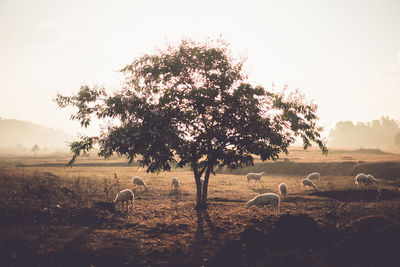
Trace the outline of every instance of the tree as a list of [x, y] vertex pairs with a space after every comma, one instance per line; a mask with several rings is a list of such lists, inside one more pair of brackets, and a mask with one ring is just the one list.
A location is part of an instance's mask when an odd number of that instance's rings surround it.
[[39, 146], [36, 144], [32, 147], [31, 151], [35, 154], [40, 150]]
[[[290, 94], [269, 92], [260, 86], [254, 86], [247, 82], [242, 69], [244, 60], [236, 60], [232, 57], [227, 44], [220, 39], [214, 42], [200, 43], [185, 39], [177, 46], [172, 46], [149, 55], [142, 56], [121, 70], [126, 76], [126, 86], [122, 89], [109, 95], [104, 88], [82, 86], [77, 94], [72, 96], [57, 95], [56, 101], [60, 107], [73, 106], [77, 108], [77, 112], [70, 117], [85, 127], [90, 124], [92, 115], [104, 120], [111, 119], [118, 124], [109, 126], [97, 136], [85, 136], [69, 145], [74, 155], [69, 163], [70, 167], [82, 152], [88, 152], [96, 144], [100, 146], [99, 155], [107, 159], [115, 153], [126, 156], [130, 164], [138, 162], [140, 166], [147, 167], [147, 172], [169, 171], [171, 166], [182, 167], [188, 165], [193, 170], [197, 192], [196, 199], [197, 207], [204, 207], [207, 200], [207, 191], [210, 174], [215, 174], [216, 168], [224, 166], [233, 169], [254, 164], [254, 157], [258, 156], [263, 160], [277, 160], [281, 152], [288, 153], [288, 147], [298, 137], [302, 138], [305, 150], [315, 141], [326, 155], [327, 149], [320, 136], [321, 128], [316, 126], [316, 104], [306, 104], [303, 97], [297, 93]], [[203, 188], [200, 181], [200, 177], [204, 177]]]
[[398, 148], [400, 148], [400, 133], [397, 133], [395, 136], [395, 146]]

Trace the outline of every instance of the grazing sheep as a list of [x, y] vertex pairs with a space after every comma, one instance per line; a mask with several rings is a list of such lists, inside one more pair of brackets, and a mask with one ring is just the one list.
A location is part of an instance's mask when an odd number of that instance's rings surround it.
[[255, 186], [258, 180], [259, 182], [262, 186], [263, 187], [264, 187], [262, 182], [261, 181], [262, 175], [266, 174], [263, 172], [259, 172], [261, 173], [248, 173], [246, 176], [247, 180], [247, 184], [249, 188], [250, 186], [250, 181], [253, 180], [255, 181]]
[[367, 178], [366, 174], [362, 173], [360, 173], [356, 176], [355, 180], [355, 184], [359, 185], [358, 186], [358, 187], [367, 186]]
[[278, 189], [281, 194], [283, 198], [286, 198], [287, 190], [288, 192], [287, 187], [285, 183], [281, 183], [278, 187]]
[[263, 193], [265, 194], [260, 194], [255, 197], [249, 201], [247, 202], [246, 207], [247, 209], [254, 205], [259, 207], [262, 206], [271, 205], [275, 208], [276, 214], [277, 215], [279, 210], [280, 200], [279, 196], [277, 194], [273, 193]]
[[180, 189], [180, 180], [176, 177], [172, 177], [171, 184], [171, 193], [172, 191], [172, 190], [174, 187], [176, 191], [179, 191]]
[[314, 172], [310, 174], [309, 174], [307, 178], [308, 179], [314, 181], [319, 181], [320, 179], [320, 174], [318, 172]]
[[129, 207], [129, 201], [131, 201], [132, 205], [132, 211], [133, 209], [134, 194], [130, 189], [126, 189], [121, 191], [116, 195], [116, 197], [113, 202], [114, 202], [115, 207], [119, 202], [122, 204], [122, 208], [124, 208], [126, 202], [126, 207], [128, 211]]
[[378, 185], [379, 184], [379, 180], [374, 177], [373, 175], [369, 174], [367, 175], [366, 176], [366, 187], [368, 187], [368, 186], [373, 184], [374, 183]]
[[312, 187], [316, 190], [318, 190], [312, 180], [307, 179], [303, 179], [302, 182], [302, 186], [304, 190], [305, 188], [305, 186]]
[[147, 192], [148, 190], [148, 188], [144, 181], [141, 177], [135, 176], [132, 181], [133, 182], [133, 186], [137, 187], [138, 186], [143, 186]]

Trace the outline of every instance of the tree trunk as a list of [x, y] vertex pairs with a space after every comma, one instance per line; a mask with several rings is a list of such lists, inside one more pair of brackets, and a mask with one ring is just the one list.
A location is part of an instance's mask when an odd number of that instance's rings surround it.
[[202, 191], [201, 205], [205, 207], [207, 204], [208, 188], [209, 177], [211, 172], [207, 167], [207, 169], [205, 173], [204, 182], [203, 186]]
[[[206, 208], [207, 200], [207, 194], [208, 182], [211, 171], [209, 168], [205, 167], [198, 169], [198, 166], [195, 164], [193, 164], [192, 167], [194, 174], [196, 185], [196, 207], [197, 209], [201, 209]], [[205, 172], [205, 174], [203, 186], [201, 184], [201, 180], [200, 180], [204, 172]]]
[[193, 167], [194, 175], [196, 186], [196, 207], [198, 207], [200, 205], [201, 201], [201, 184], [200, 180], [201, 176], [202, 173], [198, 171], [197, 167]]

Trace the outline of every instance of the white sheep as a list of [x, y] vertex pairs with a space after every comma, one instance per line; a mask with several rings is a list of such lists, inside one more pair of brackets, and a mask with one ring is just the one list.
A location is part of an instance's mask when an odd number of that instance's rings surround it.
[[310, 174], [307, 176], [307, 179], [314, 181], [319, 181], [320, 179], [320, 174], [318, 172], [314, 172]]
[[303, 190], [304, 188], [305, 190], [305, 186], [311, 187], [315, 189], [316, 190], [318, 190], [312, 180], [307, 179], [303, 179], [301, 183], [302, 183]]
[[205, 181], [205, 178], [201, 177], [200, 180], [201, 186], [202, 188]]
[[116, 197], [113, 202], [115, 207], [118, 203], [120, 203], [122, 204], [122, 208], [124, 208], [126, 202], [126, 207], [128, 211], [129, 207], [129, 201], [131, 201], [132, 205], [132, 209], [133, 211], [134, 194], [130, 189], [126, 189], [121, 191], [116, 195]]
[[355, 184], [359, 185], [358, 186], [358, 187], [367, 186], [367, 178], [366, 174], [362, 173], [361, 173], [357, 174], [357, 175], [355, 179]]
[[259, 207], [262, 206], [271, 205], [275, 208], [276, 214], [277, 215], [279, 211], [280, 201], [280, 199], [278, 195], [274, 193], [263, 193], [265, 194], [260, 194], [255, 197], [249, 201], [247, 202], [246, 207], [247, 209], [254, 205], [255, 206]]
[[263, 172], [259, 172], [261, 173], [249, 173], [246, 175], [247, 181], [248, 186], [250, 187], [250, 181], [253, 180], [255, 181], [255, 184], [256, 186], [256, 182], [259, 181], [259, 182], [262, 186], [263, 187], [264, 187], [262, 182], [261, 181], [262, 175], [266, 174]]
[[172, 191], [172, 190], [174, 187], [176, 191], [179, 191], [180, 189], [180, 180], [176, 177], [172, 177], [171, 184], [171, 193]]
[[144, 181], [141, 177], [135, 176], [132, 181], [133, 182], [133, 186], [135, 187], [139, 186], [143, 186], [147, 192], [148, 190], [148, 188]]
[[283, 198], [286, 198], [286, 195], [288, 191], [287, 187], [285, 183], [281, 183], [278, 187], [278, 189], [281, 194]]
[[379, 180], [374, 177], [373, 175], [369, 174], [367, 175], [366, 176], [366, 187], [369, 187], [367, 186], [374, 184], [372, 183], [379, 184]]

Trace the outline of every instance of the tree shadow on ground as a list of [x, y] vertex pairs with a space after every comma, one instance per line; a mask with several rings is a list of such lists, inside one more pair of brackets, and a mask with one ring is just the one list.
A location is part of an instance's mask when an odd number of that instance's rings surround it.
[[[250, 224], [239, 234], [237, 239], [228, 240], [219, 248], [214, 257], [211, 258], [208, 266], [309, 266], [312, 260], [307, 252], [313, 250], [325, 247], [327, 239], [322, 232], [317, 222], [311, 217], [305, 214], [299, 214], [295, 215], [287, 214], [282, 216], [270, 223], [255, 220]], [[316, 264], [310, 266], [320, 266]]]
[[340, 201], [351, 202], [359, 202], [364, 201], [369, 202], [379, 200], [384, 200], [396, 198], [400, 196], [398, 192], [393, 190], [384, 189], [378, 190], [375, 189], [371, 190], [340, 190], [320, 191], [314, 192], [309, 195], [311, 195], [332, 198]]
[[[209, 252], [207, 248], [209, 244], [217, 242], [223, 237], [222, 233], [224, 232], [224, 229], [216, 226], [213, 222], [208, 212], [207, 208], [199, 208], [195, 209], [197, 218], [197, 227], [193, 242], [191, 251], [194, 251], [194, 256], [193, 254], [191, 265], [196, 266], [202, 266], [207, 265], [207, 255]], [[212, 243], [211, 240], [209, 239], [213, 239]]]
[[229, 202], [242, 203], [246, 202], [245, 200], [235, 199], [231, 199], [219, 197], [212, 197], [214, 198], [209, 198], [209, 201], [216, 202]]
[[218, 233], [219, 228], [216, 227], [213, 222], [212, 222], [207, 209], [196, 209], [197, 220], [197, 224], [196, 239], [200, 239], [204, 237], [204, 228], [205, 224], [207, 225], [211, 233], [215, 236], [216, 236], [220, 233]]

